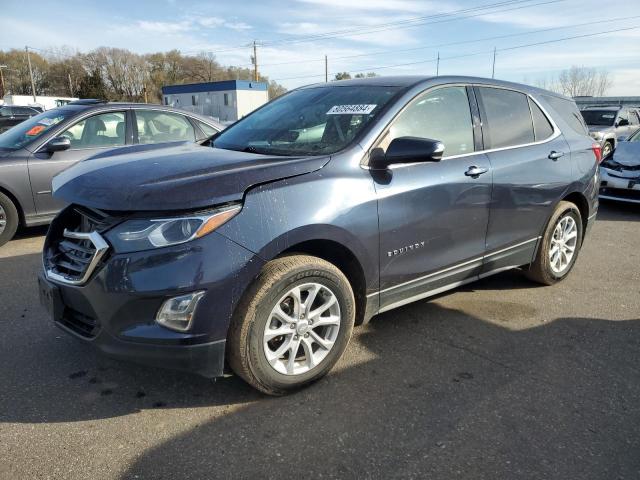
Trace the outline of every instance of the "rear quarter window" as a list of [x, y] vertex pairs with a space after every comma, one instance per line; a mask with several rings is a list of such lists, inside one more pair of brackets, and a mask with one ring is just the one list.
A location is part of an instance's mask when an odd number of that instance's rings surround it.
[[580, 135], [588, 135], [588, 131], [581, 114], [575, 102], [570, 100], [548, 95], [542, 95], [543, 99], [547, 102], [565, 123], [576, 133]]

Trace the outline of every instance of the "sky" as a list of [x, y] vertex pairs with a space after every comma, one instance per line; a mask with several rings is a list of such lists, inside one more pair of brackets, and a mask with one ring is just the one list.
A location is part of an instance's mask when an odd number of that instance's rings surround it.
[[[382, 75], [434, 75], [440, 54], [439, 73], [491, 77], [494, 49], [496, 49], [495, 78], [535, 84], [556, 77], [559, 72], [574, 65], [608, 70], [613, 83], [608, 95], [640, 95], [640, 0], [460, 0], [220, 0], [212, 2], [172, 0], [48, 1], [32, 2], [26, 11], [23, 1], [3, 0], [0, 24], [0, 49], [32, 47], [46, 51], [63, 47], [71, 51], [87, 51], [100, 46], [126, 48], [139, 53], [145, 53], [177, 49], [186, 54], [212, 52], [223, 65], [250, 66], [251, 42], [257, 41], [259, 72], [290, 88], [324, 80], [324, 58], [326, 54], [330, 77], [341, 70], [353, 73], [372, 71]], [[588, 37], [583, 35], [610, 32]]]

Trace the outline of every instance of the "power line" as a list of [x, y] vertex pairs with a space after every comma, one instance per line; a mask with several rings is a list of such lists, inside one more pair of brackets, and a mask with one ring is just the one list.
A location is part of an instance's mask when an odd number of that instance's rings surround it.
[[[401, 22], [388, 22], [376, 25], [363, 26], [358, 26], [345, 30], [321, 33], [293, 38], [262, 42], [264, 46], [300, 43], [317, 40], [321, 40], [343, 36], [352, 36], [404, 28], [409, 28], [429, 24], [448, 22], [463, 19], [473, 18], [489, 14], [499, 13], [537, 6], [563, 2], [564, 0], [548, 0], [541, 2], [531, 4], [532, 0], [508, 0], [500, 2], [438, 14], [421, 17], [416, 17], [412, 19], [403, 20], [404, 24], [398, 24]], [[246, 44], [227, 48], [209, 51], [203, 49], [184, 52], [185, 54], [192, 53], [222, 53], [247, 48]], [[454, 16], [464, 13], [471, 13], [490, 9], [495, 7], [496, 10], [457, 17]], [[446, 16], [455, 18], [447, 18], [442, 20], [430, 21], [421, 21], [425, 19], [441, 18]], [[525, 3], [529, 4], [508, 8], [498, 8], [507, 5], [512, 5]], [[421, 22], [406, 25], [407, 22], [416, 22], [417, 20]]]
[[[591, 37], [614, 33], [639, 29], [640, 26], [629, 27], [609, 30], [565, 37], [550, 40], [518, 45], [485, 51], [481, 51], [477, 52], [446, 57], [439, 57], [439, 61], [457, 59], [486, 54], [491, 54], [495, 52], [501, 52], [548, 44], [556, 43], [571, 40]], [[419, 61], [380, 66], [374, 66], [360, 69], [352, 73], [360, 73], [377, 70], [437, 62], [437, 58]], [[302, 76], [273, 79], [275, 81], [309, 78], [315, 78], [322, 75], [309, 75]], [[340, 72], [330, 73], [332, 75]]]
[[[553, 27], [509, 34], [499, 35], [439, 44], [410, 48], [371, 52], [371, 53], [356, 54], [331, 57], [331, 61], [346, 59], [358, 58], [394, 54], [408, 52], [459, 45], [477, 43], [485, 41], [496, 40], [540, 33], [571, 28], [575, 28], [619, 21], [631, 20], [640, 18], [640, 14], [636, 16], [622, 17], [593, 21], [557, 27]], [[298, 60], [292, 61], [262, 64], [262, 67], [299, 64], [325, 61], [322, 59], [310, 59], [306, 60]], [[252, 64], [242, 64], [237, 67], [249, 66]]]

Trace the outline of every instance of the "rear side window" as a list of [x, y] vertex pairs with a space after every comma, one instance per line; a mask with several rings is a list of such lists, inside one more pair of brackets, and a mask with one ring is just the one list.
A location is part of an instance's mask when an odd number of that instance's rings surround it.
[[197, 123], [201, 130], [203, 131], [207, 138], [212, 136], [215, 135], [218, 131], [213, 127], [203, 122], [198, 121], [196, 120]]
[[535, 102], [531, 100], [529, 100], [533, 120], [535, 139], [537, 141], [541, 141], [546, 139], [550, 137], [553, 133], [553, 128], [551, 124], [546, 116]]
[[195, 131], [193, 127], [186, 117], [182, 115], [158, 110], [136, 110], [136, 114], [139, 142], [141, 144], [152, 144], [181, 141], [195, 141]]
[[484, 113], [483, 130], [485, 148], [501, 148], [526, 144], [534, 142], [534, 130], [527, 95], [509, 90], [479, 86], [478, 90], [481, 107]]
[[570, 100], [548, 95], [544, 95], [543, 98], [553, 108], [563, 121], [567, 123], [572, 130], [581, 135], [588, 135], [588, 131], [583, 118], [575, 103]]

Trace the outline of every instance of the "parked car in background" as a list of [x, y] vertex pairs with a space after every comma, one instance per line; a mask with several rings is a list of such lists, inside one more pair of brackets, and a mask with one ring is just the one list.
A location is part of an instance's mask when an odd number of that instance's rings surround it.
[[601, 167], [601, 176], [600, 199], [613, 200], [634, 203], [640, 203], [640, 129], [626, 140], [619, 143], [617, 148], [613, 154], [602, 162]]
[[582, 115], [588, 127], [591, 137], [600, 143], [602, 147], [603, 158], [608, 157], [617, 146], [617, 142], [626, 138], [640, 127], [640, 110], [635, 108], [616, 106], [604, 107], [594, 106], [592, 107], [586, 107], [581, 110]]
[[319, 84], [297, 89], [270, 102], [211, 138], [212, 148], [188, 146], [120, 156], [116, 163], [107, 158], [83, 162], [54, 177], [55, 197], [70, 203], [50, 226], [43, 250], [44, 271], [39, 279], [41, 299], [60, 328], [115, 357], [216, 377], [222, 374], [226, 359], [237, 374], [264, 393], [282, 394], [301, 387], [325, 375], [343, 354], [354, 326], [378, 314], [505, 270], [522, 267], [533, 280], [550, 286], [570, 273], [598, 207], [600, 145], [592, 141], [574, 101], [550, 92], [496, 80], [444, 76], [440, 77], [380, 77]]
[[[77, 162], [97, 155], [114, 154], [137, 148], [161, 148], [180, 142], [202, 142], [224, 128], [212, 119], [172, 108], [158, 105], [121, 103], [110, 103], [93, 100], [80, 100], [59, 108], [48, 110], [29, 119], [0, 135], [0, 246], [12, 238], [19, 224], [26, 226], [47, 224], [65, 204], [62, 200], [52, 198], [51, 180], [53, 176]], [[2, 107], [14, 109], [27, 107]]]
[[0, 108], [0, 133], [4, 132], [14, 126], [32, 117], [37, 115], [42, 112], [31, 107], [19, 106], [11, 106], [5, 105]]

